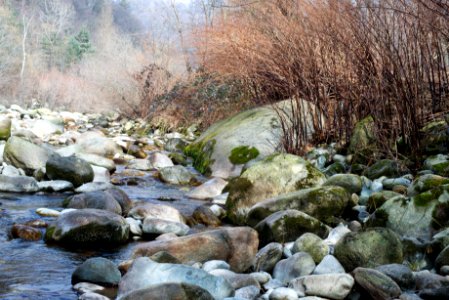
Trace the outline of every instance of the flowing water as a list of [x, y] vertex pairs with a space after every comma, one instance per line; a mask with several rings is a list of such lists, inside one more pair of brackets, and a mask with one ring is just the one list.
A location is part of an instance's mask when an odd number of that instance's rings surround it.
[[[0, 299], [77, 299], [77, 293], [71, 289], [71, 275], [75, 268], [87, 259], [93, 257], [101, 256], [109, 259], [116, 263], [129, 258], [134, 247], [139, 242], [132, 242], [124, 246], [113, 249], [78, 250], [46, 245], [43, 240], [35, 242], [16, 239], [9, 239], [8, 234], [11, 226], [15, 223], [22, 224], [31, 220], [39, 219], [51, 222], [54, 218], [41, 217], [35, 213], [36, 208], [43, 207], [60, 209], [63, 200], [68, 194], [40, 194], [32, 195], [0, 194]], [[155, 179], [151, 173], [146, 176], [129, 178], [125, 177], [119, 179], [134, 185], [120, 186], [133, 200], [167, 204], [177, 208], [185, 215], [190, 215], [196, 207], [205, 202], [189, 200], [184, 195], [185, 191], [181, 188], [164, 184]]]

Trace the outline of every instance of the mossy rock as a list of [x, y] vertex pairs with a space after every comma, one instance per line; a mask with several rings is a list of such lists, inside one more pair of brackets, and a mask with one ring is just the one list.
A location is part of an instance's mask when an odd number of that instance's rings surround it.
[[295, 210], [286, 210], [277, 212], [269, 216], [256, 225], [255, 228], [258, 231], [261, 245], [265, 245], [271, 242], [277, 242], [284, 243], [294, 241], [303, 234], [307, 232], [312, 232], [322, 237], [326, 237], [328, 235], [329, 231], [328, 227], [318, 220], [302, 212]]
[[392, 191], [384, 190], [385, 191], [376, 192], [370, 195], [366, 204], [368, 213], [369, 212], [373, 212], [377, 209], [379, 208], [386, 202], [390, 199], [399, 196], [401, 196], [401, 194]]
[[243, 172], [241, 176], [230, 181], [227, 190], [229, 194], [226, 204], [228, 211], [228, 215], [233, 222], [237, 224], [244, 224], [247, 211], [255, 204], [275, 196], [305, 188], [320, 185], [325, 181], [325, 176], [308, 162], [300, 157], [288, 154], [273, 154], [260, 161], [257, 162]]
[[445, 177], [449, 176], [449, 157], [448, 155], [438, 154], [439, 155], [432, 156], [427, 158], [424, 163], [424, 168], [433, 172], [441, 176]]
[[7, 140], [11, 135], [11, 120], [8, 118], [4, 117], [0, 117], [0, 140]]
[[386, 228], [368, 228], [367, 230], [358, 232], [351, 232], [345, 235], [335, 246], [334, 255], [343, 266], [348, 273], [358, 267], [362, 267], [373, 268], [382, 265], [394, 263], [402, 263], [403, 259], [403, 248], [399, 236], [394, 232]]
[[429, 155], [433, 155], [441, 153], [448, 153], [449, 139], [448, 128], [449, 126], [445, 120], [438, 120], [430, 123], [425, 126], [421, 130], [422, 139], [421, 144], [423, 147], [425, 154]]
[[232, 163], [236, 165], [240, 164], [244, 164], [253, 159], [257, 158], [259, 154], [259, 151], [254, 147], [250, 148], [247, 146], [240, 146], [233, 149], [232, 150], [229, 159]]
[[426, 174], [421, 176], [414, 180], [412, 184], [409, 187], [407, 191], [407, 195], [411, 197], [424, 192], [428, 191], [445, 184], [449, 184], [449, 178], [443, 177], [438, 175], [430, 174]]
[[293, 209], [301, 211], [327, 224], [333, 225], [338, 223], [342, 215], [350, 202], [351, 195], [342, 187], [334, 186], [325, 186], [313, 188], [303, 189], [292, 193], [284, 194], [278, 196], [259, 203], [253, 206], [248, 212], [247, 223], [250, 225], [254, 225], [270, 215], [276, 212], [288, 209]]
[[373, 180], [379, 178], [383, 176], [390, 177], [398, 177], [407, 173], [407, 168], [397, 161], [388, 159], [384, 159], [376, 162], [364, 171], [364, 176], [368, 177], [368, 178]]
[[308, 232], [300, 236], [295, 242], [292, 249], [293, 254], [299, 252], [306, 252], [310, 254], [316, 264], [319, 264], [326, 255], [328, 255], [330, 250], [328, 245], [324, 243], [324, 241], [318, 236], [312, 233]]
[[375, 134], [375, 125], [374, 120], [372, 116], [368, 116], [358, 122], [354, 128], [350, 141], [350, 144], [348, 150], [349, 153], [354, 155], [353, 161], [359, 163], [367, 163], [374, 158], [379, 151], [378, 150], [377, 140]]
[[327, 167], [323, 172], [326, 176], [332, 176], [340, 173], [344, 173], [346, 170], [346, 166], [344, 163], [340, 162], [335, 162]]
[[336, 174], [332, 176], [322, 185], [326, 186], [330, 185], [331, 186], [339, 186], [345, 188], [348, 192], [352, 194], [353, 193], [359, 194], [362, 190], [363, 184], [361, 177], [357, 175], [351, 174]]

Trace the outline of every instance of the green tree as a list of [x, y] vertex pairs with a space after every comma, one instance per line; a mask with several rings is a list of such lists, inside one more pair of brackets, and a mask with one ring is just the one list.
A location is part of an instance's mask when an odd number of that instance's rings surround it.
[[70, 63], [78, 62], [82, 60], [85, 55], [91, 52], [92, 52], [92, 47], [90, 39], [90, 35], [88, 31], [85, 29], [81, 29], [79, 33], [71, 38], [68, 45], [68, 59]]

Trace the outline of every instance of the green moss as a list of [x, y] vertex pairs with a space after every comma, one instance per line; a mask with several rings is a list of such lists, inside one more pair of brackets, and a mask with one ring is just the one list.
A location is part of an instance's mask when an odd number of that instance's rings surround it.
[[437, 230], [449, 226], [449, 204], [448, 202], [445, 202], [437, 204], [432, 213], [432, 227]]
[[258, 157], [260, 153], [259, 152], [257, 148], [253, 147], [249, 148], [248, 146], [242, 146], [232, 149], [230, 157], [229, 155], [229, 159], [234, 165], [240, 164], [244, 164], [253, 159]]
[[47, 227], [46, 232], [44, 238], [45, 241], [48, 242], [53, 241], [53, 235], [56, 227], [52, 226], [48, 226], [50, 227]]
[[441, 193], [441, 191], [439, 188], [435, 188], [435, 189], [430, 190], [422, 193], [413, 197], [413, 203], [418, 207], [424, 207], [431, 203], [432, 201], [437, 199]]
[[205, 140], [192, 144], [191, 144], [184, 149], [184, 153], [188, 156], [193, 158], [193, 165], [201, 174], [209, 175], [211, 172], [210, 166], [213, 164], [214, 160], [211, 158], [216, 141], [215, 139], [210, 140], [206, 139]]

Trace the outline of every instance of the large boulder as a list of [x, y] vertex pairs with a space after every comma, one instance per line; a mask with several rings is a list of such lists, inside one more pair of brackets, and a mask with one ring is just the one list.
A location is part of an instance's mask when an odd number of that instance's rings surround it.
[[257, 203], [276, 196], [302, 189], [320, 185], [325, 182], [325, 176], [308, 162], [300, 157], [288, 154], [275, 154], [251, 165], [248, 169], [243, 172], [241, 176], [231, 181], [228, 186], [229, 194], [226, 204], [228, 210], [228, 214], [232, 221], [238, 224], [243, 224], [247, 213], [251, 207]]
[[401, 289], [391, 278], [377, 270], [364, 268], [358, 268], [353, 271], [356, 283], [372, 297], [372, 299], [386, 300], [391, 299], [395, 299], [399, 297], [401, 293]]
[[108, 211], [93, 209], [82, 209], [78, 210], [72, 211], [60, 215], [56, 221], [47, 228], [45, 238], [47, 242], [54, 242], [70, 246], [85, 246], [111, 244], [118, 244], [126, 242], [129, 236], [129, 225], [123, 217]]
[[152, 285], [147, 288], [143, 289], [139, 289], [132, 292], [119, 299], [122, 300], [133, 300], [137, 299], [142, 300], [167, 299], [186, 300], [215, 300], [215, 298], [206, 290], [198, 286], [184, 283], [162, 283], [164, 284]]
[[23, 169], [28, 175], [32, 175], [34, 171], [40, 169], [45, 168], [47, 160], [48, 160], [52, 152], [46, 148], [39, 146], [19, 137], [14, 136], [9, 138], [6, 144], [4, 149], [3, 158], [5, 162], [19, 168]]
[[11, 119], [6, 117], [0, 117], [0, 140], [7, 140], [11, 135]]
[[85, 183], [93, 181], [94, 177], [94, 172], [90, 164], [83, 160], [79, 158], [74, 156], [64, 157], [57, 155], [53, 155], [47, 160], [46, 167], [46, 173], [50, 180], [63, 180], [71, 182], [75, 187], [78, 187]]
[[379, 178], [383, 176], [390, 177], [397, 177], [406, 174], [408, 171], [405, 166], [403, 166], [400, 162], [393, 160], [388, 159], [384, 159], [376, 162], [364, 171], [363, 175], [373, 180]]
[[253, 226], [270, 215], [281, 210], [292, 209], [298, 210], [311, 216], [325, 223], [336, 223], [338, 217], [342, 215], [349, 203], [351, 196], [344, 188], [336, 186], [325, 186], [321, 187], [305, 189], [294, 192], [263, 201], [255, 205], [249, 210], [246, 222]]
[[25, 193], [33, 193], [39, 191], [39, 187], [37, 182], [34, 178], [30, 177], [22, 176], [12, 176], [0, 175], [0, 192], [4, 192]]
[[449, 184], [449, 178], [448, 178], [433, 174], [426, 174], [416, 178], [408, 188], [407, 193], [407, 195], [411, 197], [416, 195], [433, 189], [434, 188], [444, 184]]
[[386, 228], [370, 228], [364, 231], [347, 233], [335, 246], [334, 255], [347, 271], [351, 271], [358, 267], [375, 267], [382, 265], [393, 263], [402, 263], [403, 257], [403, 251], [401, 242], [398, 235]]
[[[194, 165], [201, 173], [208, 173], [216, 177], [227, 178], [233, 176], [238, 175], [241, 165], [255, 158], [263, 158], [270, 155], [279, 150], [281, 145], [283, 132], [279, 122], [279, 116], [273, 106], [265, 106], [242, 112], [222, 121], [212, 126], [205, 132], [193, 143], [185, 148], [185, 153], [194, 158]], [[277, 104], [280, 109], [289, 113], [291, 106], [291, 101], [287, 100]], [[309, 116], [305, 122], [309, 133], [313, 134], [313, 125]], [[307, 102], [303, 101], [302, 106], [306, 109], [313, 110], [313, 105]]]
[[[211, 275], [203, 270], [184, 265], [164, 263], [157, 263], [144, 256], [135, 260], [130, 269], [122, 279], [119, 285], [118, 295], [118, 299], [173, 299], [166, 294], [159, 298], [149, 298], [131, 297], [132, 293], [138, 293], [132, 295], [142, 295], [143, 290], [157, 287], [158, 285], [170, 283], [173, 284], [184, 284], [197, 286], [205, 290], [212, 295], [214, 299], [223, 299], [233, 295], [234, 291], [230, 284], [223, 278]], [[196, 298], [188, 298], [191, 299], [198, 299]]]
[[445, 177], [449, 176], [449, 155], [438, 154], [438, 155], [431, 156], [427, 158], [424, 162], [424, 169], [429, 170], [437, 174]]
[[81, 150], [79, 152], [91, 154], [95, 154], [104, 157], [109, 158], [113, 158], [117, 154], [123, 154], [122, 148], [115, 142], [113, 140], [106, 137], [100, 133], [91, 131], [92, 132], [87, 132], [78, 137], [76, 142], [76, 146]]
[[119, 283], [121, 278], [121, 274], [117, 267], [114, 263], [107, 259], [100, 257], [97, 257], [88, 259], [79, 266], [76, 269], [72, 275], [71, 283], [74, 285], [80, 282], [86, 282], [93, 283], [105, 286], [115, 286]]
[[361, 177], [357, 175], [353, 174], [336, 174], [332, 176], [323, 184], [326, 186], [330, 185], [331, 186], [339, 186], [344, 188], [350, 193], [360, 194], [362, 190], [363, 184]]
[[224, 260], [228, 262], [232, 269], [237, 272], [241, 272], [247, 270], [252, 264], [257, 251], [259, 242], [256, 230], [246, 227], [238, 227], [234, 228], [224, 228], [190, 235], [174, 239], [154, 241], [138, 245], [135, 249], [133, 255], [134, 258], [145, 256], [149, 257], [160, 251], [166, 251], [183, 263], [192, 262], [204, 262], [212, 260]]

